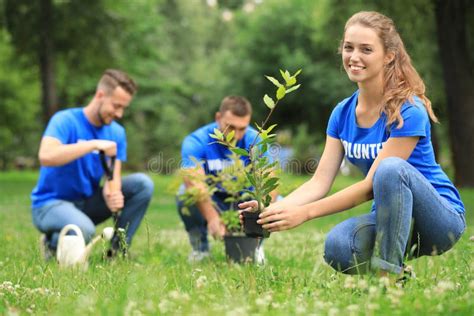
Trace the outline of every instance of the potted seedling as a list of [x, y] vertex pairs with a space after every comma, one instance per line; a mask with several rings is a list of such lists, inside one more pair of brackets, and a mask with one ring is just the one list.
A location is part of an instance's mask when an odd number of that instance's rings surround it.
[[224, 237], [224, 242], [226, 258], [231, 261], [238, 263], [249, 263], [254, 261], [257, 249], [261, 242], [261, 238], [249, 237], [244, 234], [239, 218], [238, 213], [235, 209], [225, 211], [221, 214], [221, 218], [226, 227], [226, 233]]
[[217, 186], [225, 191], [228, 196], [224, 202], [229, 203], [229, 207], [227, 211], [221, 213], [221, 219], [226, 228], [226, 233], [224, 237], [225, 252], [228, 260], [239, 263], [253, 262], [255, 259], [256, 252], [261, 240], [253, 237], [245, 236], [242, 226], [239, 219], [237, 203], [250, 198], [246, 191], [250, 184], [245, 174], [248, 168], [236, 153], [232, 153], [229, 158], [233, 163], [224, 169], [215, 176], [213, 181]]
[[299, 69], [293, 76], [287, 71], [280, 70], [283, 82], [278, 81], [276, 78], [268, 76], [265, 77], [276, 86], [275, 99], [266, 94], [263, 98], [264, 104], [268, 107], [269, 111], [265, 119], [260, 125], [256, 123], [257, 135], [248, 150], [240, 148], [235, 146], [234, 133], [230, 132], [226, 134], [217, 129], [210, 136], [219, 143], [227, 147], [236, 155], [241, 156], [248, 157], [250, 162], [244, 173], [252, 188], [244, 189], [249, 198], [258, 202], [258, 206], [255, 210], [243, 212], [244, 231], [247, 236], [264, 238], [269, 236], [269, 232], [263, 229], [257, 221], [262, 210], [269, 205], [272, 199], [270, 193], [279, 187], [279, 179], [275, 174], [275, 168], [278, 162], [277, 161], [271, 162], [267, 154], [268, 149], [276, 134], [272, 134], [276, 124], [267, 127], [268, 123], [278, 104], [287, 94], [296, 90], [301, 86], [297, 82], [296, 77], [301, 73]]
[[[254, 261], [255, 253], [260, 241], [256, 238], [245, 236], [240, 220], [237, 206], [239, 202], [246, 200], [250, 198], [245, 191], [250, 185], [245, 174], [246, 167], [238, 154], [232, 153], [227, 157], [233, 162], [216, 174], [212, 174], [206, 175], [198, 173], [186, 173], [182, 175], [195, 182], [203, 182], [207, 183], [207, 190], [202, 190], [196, 187], [187, 188], [180, 198], [183, 202], [185, 206], [192, 205], [203, 199], [209, 199], [214, 193], [221, 192], [225, 192], [227, 198], [223, 201], [227, 204], [225, 210], [221, 208], [222, 206], [212, 200], [213, 205], [220, 214], [222, 221], [227, 229], [224, 238], [226, 257], [230, 260], [238, 263]], [[183, 210], [183, 215], [191, 215], [186, 212], [186, 207]]]

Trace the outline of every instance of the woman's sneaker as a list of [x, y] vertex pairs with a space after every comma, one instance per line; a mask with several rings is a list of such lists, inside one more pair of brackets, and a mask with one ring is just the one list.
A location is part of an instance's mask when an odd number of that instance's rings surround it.
[[412, 266], [408, 265], [404, 265], [403, 267], [403, 271], [401, 277], [396, 280], [396, 284], [403, 286], [410, 280], [412, 279], [416, 279], [416, 275], [414, 271]]

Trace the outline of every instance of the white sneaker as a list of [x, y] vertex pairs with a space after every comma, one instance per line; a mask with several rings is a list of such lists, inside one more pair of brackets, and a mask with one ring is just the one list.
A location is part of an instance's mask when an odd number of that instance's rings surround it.
[[262, 244], [260, 244], [255, 251], [255, 263], [258, 265], [264, 265], [265, 263], [265, 256], [264, 249]]
[[190, 254], [188, 256], [188, 262], [191, 263], [195, 263], [200, 262], [209, 257], [210, 255], [211, 254], [207, 251], [202, 251], [192, 250]]

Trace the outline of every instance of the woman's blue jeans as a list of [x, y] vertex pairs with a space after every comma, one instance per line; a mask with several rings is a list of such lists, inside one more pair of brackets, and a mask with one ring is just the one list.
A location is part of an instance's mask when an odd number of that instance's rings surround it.
[[375, 271], [381, 270], [397, 274], [402, 273], [404, 257], [414, 258], [426, 255], [438, 255], [450, 249], [458, 240], [466, 228], [464, 214], [460, 213], [444, 198], [440, 195], [420, 172], [402, 158], [390, 157], [382, 161], [379, 165], [374, 176], [373, 184], [374, 202], [377, 209], [369, 214], [351, 218], [337, 225], [329, 232], [325, 244], [325, 261], [338, 271], [350, 274], [362, 274], [370, 270]]
[[[111, 217], [112, 213], [107, 207], [100, 187], [90, 198], [74, 201], [57, 200], [37, 208], [32, 208], [33, 223], [40, 231], [46, 234], [48, 246], [52, 249], [56, 249], [58, 240], [59, 233], [63, 227], [69, 224], [75, 224], [80, 228], [87, 242], [91, 240], [95, 233], [95, 226]], [[143, 218], [152, 196], [154, 187], [152, 180], [144, 174], [137, 173], [122, 178], [122, 191], [125, 201], [119, 217], [117, 227], [126, 229], [126, 239], [127, 245], [130, 245], [132, 238], [139, 226]]]

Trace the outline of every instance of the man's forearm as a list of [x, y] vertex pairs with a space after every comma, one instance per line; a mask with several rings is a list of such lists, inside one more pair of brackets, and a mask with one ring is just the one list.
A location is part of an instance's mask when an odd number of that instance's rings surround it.
[[39, 152], [39, 158], [41, 165], [46, 166], [59, 166], [64, 165], [81, 157], [91, 152], [96, 149], [96, 144], [92, 141], [86, 141], [73, 144], [62, 144], [43, 152]]
[[216, 217], [220, 216], [218, 212], [215, 208], [212, 204], [212, 203], [211, 199], [207, 198], [207, 199], [201, 201], [197, 203], [197, 206], [202, 215], [206, 220], [208, 222], [209, 222]]

